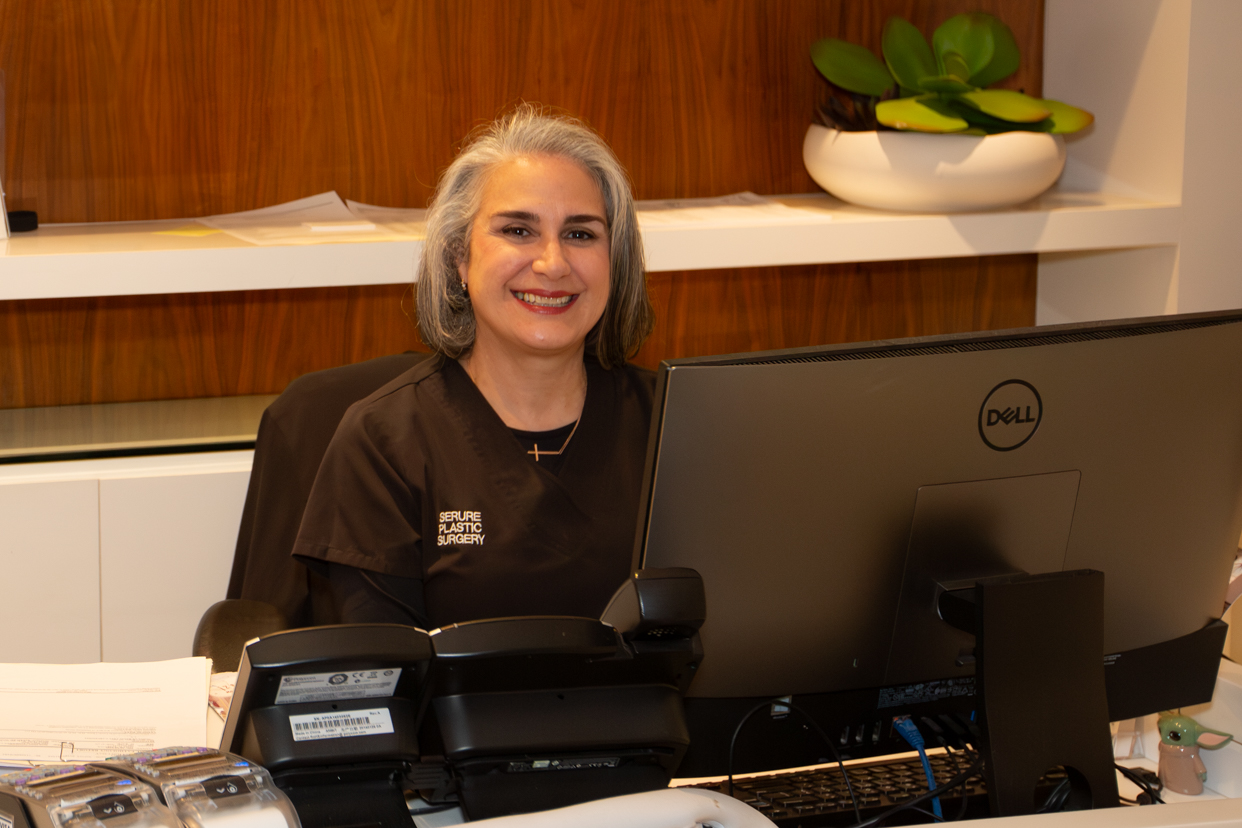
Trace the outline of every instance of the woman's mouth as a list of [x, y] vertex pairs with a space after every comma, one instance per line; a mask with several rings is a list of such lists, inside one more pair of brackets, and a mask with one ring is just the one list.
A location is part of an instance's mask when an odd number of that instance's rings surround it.
[[514, 291], [513, 295], [520, 301], [540, 310], [556, 310], [566, 308], [577, 298], [577, 294], [543, 295], [530, 292]]

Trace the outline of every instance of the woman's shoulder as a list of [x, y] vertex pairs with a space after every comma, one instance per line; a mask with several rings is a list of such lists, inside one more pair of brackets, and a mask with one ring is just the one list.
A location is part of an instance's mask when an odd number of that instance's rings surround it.
[[606, 370], [593, 358], [587, 357], [589, 388], [595, 389], [590, 392], [599, 401], [618, 413], [645, 423], [653, 407], [656, 375], [651, 371], [629, 362]]
[[374, 434], [396, 431], [418, 419], [421, 411], [427, 409], [429, 396], [438, 397], [438, 388], [442, 383], [445, 357], [433, 354], [413, 365], [352, 404], [345, 413], [338, 431], [352, 429]]
[[620, 387], [643, 391], [649, 395], [654, 391], [656, 376], [655, 372], [629, 362], [606, 369], [592, 356], [588, 354], [585, 359], [589, 374], [595, 376], [600, 379], [607, 378]]

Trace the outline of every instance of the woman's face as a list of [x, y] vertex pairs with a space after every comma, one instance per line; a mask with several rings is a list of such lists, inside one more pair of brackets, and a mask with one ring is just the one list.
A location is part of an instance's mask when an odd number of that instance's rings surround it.
[[573, 161], [553, 156], [538, 155], [515, 158], [495, 167], [484, 186], [480, 208], [472, 225], [468, 259], [457, 268], [468, 291], [477, 322], [474, 350], [496, 348], [527, 354], [552, 355], [581, 351], [589, 331], [602, 316], [609, 292], [610, 272], [609, 239], [604, 201], [598, 186], [586, 171]]

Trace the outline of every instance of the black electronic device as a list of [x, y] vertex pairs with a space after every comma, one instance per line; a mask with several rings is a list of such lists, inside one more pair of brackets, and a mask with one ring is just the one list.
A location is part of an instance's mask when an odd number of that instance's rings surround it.
[[[713, 611], [701, 631], [710, 656], [686, 698], [692, 744], [679, 775], [724, 774], [734, 726], [758, 700], [792, 695], [848, 756], [894, 751], [893, 714], [979, 711], [987, 734], [987, 705], [976, 703], [976, 657], [991, 659], [978, 677], [997, 698], [991, 724], [1005, 730], [1006, 648], [1026, 646], [998, 633], [977, 643], [984, 612], [969, 609], [966, 632], [939, 619], [940, 596], [999, 578], [1016, 591], [1033, 576], [1043, 598], [977, 600], [974, 606], [1038, 608], [1024, 623], [1041, 654], [1090, 677], [1096, 719], [1123, 718], [1210, 699], [1223, 641], [1222, 600], [1242, 523], [1242, 311], [861, 343], [665, 362], [660, 367], [636, 564], [698, 569]], [[827, 760], [831, 754], [800, 717], [775, 704], [770, 715], [756, 716], [738, 740], [734, 770], [763, 770]], [[1083, 593], [1069, 573], [1103, 572], [1103, 599]], [[1099, 754], [1108, 729], [1101, 719], [1080, 756]], [[1048, 619], [1070, 611], [1077, 620], [1058, 626]], [[1170, 648], [1186, 655], [1168, 669]], [[1073, 735], [1054, 731], [1042, 737], [1050, 742]], [[990, 792], [1007, 787], [993, 777]]]
[[464, 622], [432, 631], [435, 654], [425, 750], [443, 753], [462, 809], [471, 820], [541, 810], [600, 798], [662, 788], [668, 784], [689, 743], [683, 712], [683, 695], [704, 656], [696, 633], [704, 614], [703, 588], [696, 572], [678, 569], [660, 572], [639, 572], [620, 588], [601, 619], [562, 617], [503, 618]]
[[358, 624], [285, 630], [248, 643], [243, 652], [235, 690], [220, 747], [264, 766], [292, 801], [305, 828], [341, 825], [407, 826], [412, 824], [403, 794], [407, 775], [420, 758], [417, 735], [425, 704], [432, 652], [430, 635], [420, 629], [392, 624]]

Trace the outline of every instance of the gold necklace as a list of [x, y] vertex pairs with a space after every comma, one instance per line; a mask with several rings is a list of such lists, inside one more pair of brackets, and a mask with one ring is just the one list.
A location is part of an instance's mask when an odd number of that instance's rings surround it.
[[563, 453], [565, 449], [576, 432], [577, 427], [580, 422], [580, 418], [575, 422], [572, 430], [560, 448], [555, 451], [540, 451], [536, 442], [533, 450], [527, 451], [527, 454], [531, 454], [535, 455], [535, 461], [538, 462], [541, 455], [544, 456], [557, 456]]

